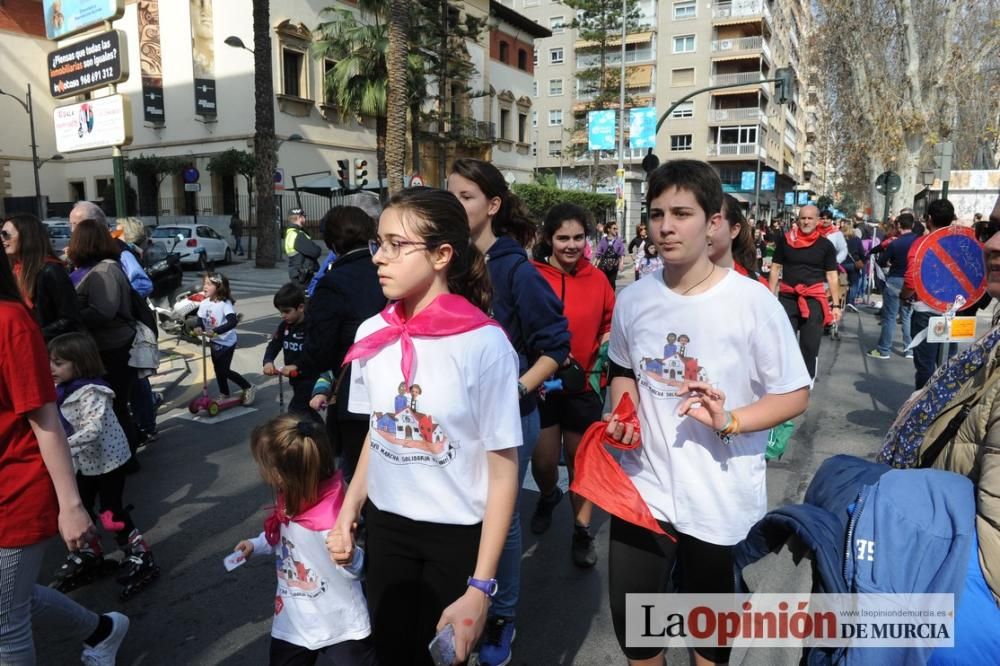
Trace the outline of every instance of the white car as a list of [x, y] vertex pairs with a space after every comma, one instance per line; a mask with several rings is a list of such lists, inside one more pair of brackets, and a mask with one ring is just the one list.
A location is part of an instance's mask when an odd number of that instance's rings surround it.
[[203, 251], [208, 261], [217, 261], [229, 263], [233, 254], [227, 241], [208, 225], [182, 224], [171, 224], [156, 227], [152, 229], [152, 240], [162, 242], [169, 248], [173, 246], [172, 240], [179, 235], [183, 238], [176, 244], [176, 250], [180, 255], [181, 264], [198, 264], [198, 253]]

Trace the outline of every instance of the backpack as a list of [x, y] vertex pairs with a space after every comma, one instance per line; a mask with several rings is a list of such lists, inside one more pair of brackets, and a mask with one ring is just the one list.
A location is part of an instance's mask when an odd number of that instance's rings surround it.
[[610, 272], [618, 270], [619, 264], [619, 256], [614, 248], [613, 243], [610, 243], [602, 254], [598, 258], [597, 265], [598, 269], [604, 272]]

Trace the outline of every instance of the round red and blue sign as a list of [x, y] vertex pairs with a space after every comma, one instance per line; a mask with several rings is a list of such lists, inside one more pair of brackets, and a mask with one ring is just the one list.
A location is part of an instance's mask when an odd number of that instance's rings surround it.
[[972, 229], [953, 225], [933, 232], [922, 242], [915, 252], [915, 291], [919, 299], [937, 311], [944, 312], [950, 309], [960, 295], [968, 305], [974, 303], [982, 297], [986, 288], [986, 266], [983, 248]]

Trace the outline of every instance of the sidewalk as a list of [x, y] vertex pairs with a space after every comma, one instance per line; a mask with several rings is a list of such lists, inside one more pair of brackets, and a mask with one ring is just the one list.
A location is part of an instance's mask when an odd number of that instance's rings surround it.
[[225, 265], [217, 265], [216, 270], [222, 273], [232, 282], [251, 283], [266, 286], [279, 287], [288, 281], [287, 260], [283, 258], [278, 260], [273, 268], [260, 268], [255, 265], [256, 259], [248, 260], [244, 257], [234, 257], [232, 263]]

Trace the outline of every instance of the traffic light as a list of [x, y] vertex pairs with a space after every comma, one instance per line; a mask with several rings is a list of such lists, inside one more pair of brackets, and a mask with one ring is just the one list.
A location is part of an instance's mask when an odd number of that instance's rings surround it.
[[775, 72], [775, 97], [778, 104], [785, 104], [793, 99], [795, 87], [795, 77], [794, 70], [789, 67], [784, 68], [778, 68]]
[[368, 173], [366, 160], [361, 158], [356, 158], [354, 161], [354, 187], [357, 189], [363, 189], [368, 183], [367, 177]]
[[345, 159], [337, 160], [337, 176], [341, 190], [351, 190], [350, 179], [350, 160]]
[[942, 181], [949, 181], [952, 168], [953, 142], [949, 141], [946, 141], [935, 144], [934, 149], [934, 159], [936, 170], [936, 176]]

